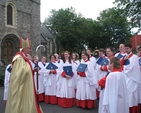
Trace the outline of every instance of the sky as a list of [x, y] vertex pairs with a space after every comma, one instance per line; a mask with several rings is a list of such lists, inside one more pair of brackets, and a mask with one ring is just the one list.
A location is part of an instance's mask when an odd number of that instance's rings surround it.
[[113, 0], [41, 0], [41, 21], [42, 23], [45, 19], [46, 18], [50, 15], [50, 11], [53, 9], [57, 9], [56, 10], [63, 8], [63, 9], [71, 7], [75, 8], [75, 12], [77, 13], [81, 13], [85, 18], [91, 18], [95, 20], [99, 15], [100, 12], [108, 8], [110, 8], [114, 6], [113, 2], [115, 1]]

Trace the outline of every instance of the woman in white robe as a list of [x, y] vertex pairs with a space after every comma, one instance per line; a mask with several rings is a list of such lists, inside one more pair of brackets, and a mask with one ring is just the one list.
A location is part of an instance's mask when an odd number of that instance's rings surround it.
[[[54, 70], [47, 69], [45, 72], [44, 78], [45, 92], [45, 103], [56, 104], [57, 104], [57, 99], [56, 95], [57, 87], [57, 79], [59, 72], [59, 66], [57, 65], [59, 64], [55, 62], [56, 60], [56, 59], [55, 55], [51, 55], [50, 58], [51, 63], [52, 63], [56, 66], [58, 67], [58, 68], [56, 69], [52, 69]], [[48, 62], [47, 67], [49, 64]]]
[[[77, 53], [72, 53], [72, 59], [74, 70], [75, 83], [76, 84], [77, 84], [77, 80], [78, 74], [77, 76], [77, 71], [76, 71], [80, 63], [78, 59], [79, 57]], [[75, 88], [76, 90], [76, 85]]]
[[75, 85], [74, 80], [75, 82], [75, 78], [76, 77], [72, 76], [67, 75], [65, 71], [64, 72], [63, 67], [68, 66], [72, 66], [72, 71], [74, 76], [74, 72], [73, 66], [74, 67], [72, 62], [71, 59], [70, 55], [68, 51], [65, 51], [64, 54], [63, 61], [60, 66], [60, 74], [58, 80], [59, 78], [59, 81], [57, 87], [58, 87], [57, 89], [58, 105], [63, 107], [64, 108], [68, 108], [74, 106], [75, 102]]
[[76, 94], [77, 104], [75, 104], [79, 107], [92, 109], [92, 108], [96, 107], [96, 105], [95, 100], [97, 99], [96, 92], [97, 83], [96, 76], [95, 77], [95, 83], [93, 82], [94, 80], [93, 81], [94, 77], [93, 77], [94, 75], [92, 74], [96, 74], [94, 72], [93, 65], [89, 60], [89, 55], [85, 52], [83, 52], [82, 55], [82, 59], [83, 59], [81, 63], [85, 64], [87, 65], [87, 69], [86, 67], [85, 72], [77, 72], [78, 74], [78, 76], [77, 89]]

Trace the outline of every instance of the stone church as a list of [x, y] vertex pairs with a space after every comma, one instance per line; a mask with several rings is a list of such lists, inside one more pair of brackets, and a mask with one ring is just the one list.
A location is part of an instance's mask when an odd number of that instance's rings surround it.
[[50, 54], [55, 53], [56, 51], [55, 37], [54, 36], [48, 28], [46, 27], [41, 26], [40, 19], [40, 0], [0, 0], [0, 62], [4, 63], [7, 59], [7, 61], [11, 61], [16, 52], [19, 51], [19, 39], [22, 35], [23, 38], [29, 37], [31, 41], [32, 47], [32, 54], [33, 56], [36, 52], [36, 47], [41, 44], [42, 44], [45, 46], [46, 50], [44, 51], [40, 50], [42, 54], [43, 55], [44, 55], [48, 58]]

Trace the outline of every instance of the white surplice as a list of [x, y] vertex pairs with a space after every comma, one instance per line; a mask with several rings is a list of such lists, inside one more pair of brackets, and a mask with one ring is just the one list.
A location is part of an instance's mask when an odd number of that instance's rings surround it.
[[127, 65], [124, 65], [124, 72], [126, 75], [125, 77], [128, 91], [129, 101], [129, 107], [137, 106], [139, 102], [139, 87], [141, 84], [141, 77], [140, 68], [137, 55], [132, 54], [134, 55], [133, 56], [129, 58], [129, 62], [131, 62]]
[[66, 98], [75, 98], [75, 85], [76, 87], [75, 80], [75, 76], [71, 76], [73, 77], [70, 79], [65, 78], [67, 77], [62, 77], [62, 75], [61, 75], [63, 71], [63, 67], [66, 66], [72, 66], [72, 70], [74, 74], [74, 68], [73, 63], [69, 63], [68, 60], [64, 63], [63, 61], [60, 65], [60, 74], [58, 78], [57, 87], [57, 97]]
[[5, 75], [4, 84], [4, 95], [3, 100], [7, 100], [8, 90], [10, 77], [10, 71], [9, 73], [8, 68], [12, 65], [10, 64], [6, 67], [5, 71]]
[[[59, 68], [57, 70], [56, 68], [56, 74], [50, 74], [50, 70], [48, 69], [43, 73], [45, 73], [44, 76], [44, 81], [45, 91], [45, 95], [51, 95], [56, 96], [57, 86], [58, 76], [60, 75], [59, 66], [59, 64], [57, 63], [55, 63], [51, 62]], [[50, 63], [47, 63], [47, 67], [48, 65]]]
[[78, 100], [96, 100], [97, 98], [96, 93], [97, 81], [96, 76], [93, 75], [95, 75], [92, 62], [88, 61], [89, 62], [85, 62], [83, 59], [81, 62], [82, 63], [87, 64], [87, 67], [85, 71], [86, 77], [82, 77], [78, 76], [77, 88], [76, 97]]
[[129, 113], [129, 108], [128, 95], [126, 83], [124, 75], [125, 77], [126, 75], [122, 72], [112, 72], [107, 76], [106, 83], [103, 96], [103, 101], [101, 109], [101, 112], [98, 113]]

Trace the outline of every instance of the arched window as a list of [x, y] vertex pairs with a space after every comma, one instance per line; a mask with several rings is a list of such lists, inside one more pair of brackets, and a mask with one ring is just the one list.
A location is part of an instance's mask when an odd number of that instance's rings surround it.
[[13, 9], [11, 5], [9, 4], [7, 7], [7, 24], [9, 25], [13, 25]]

